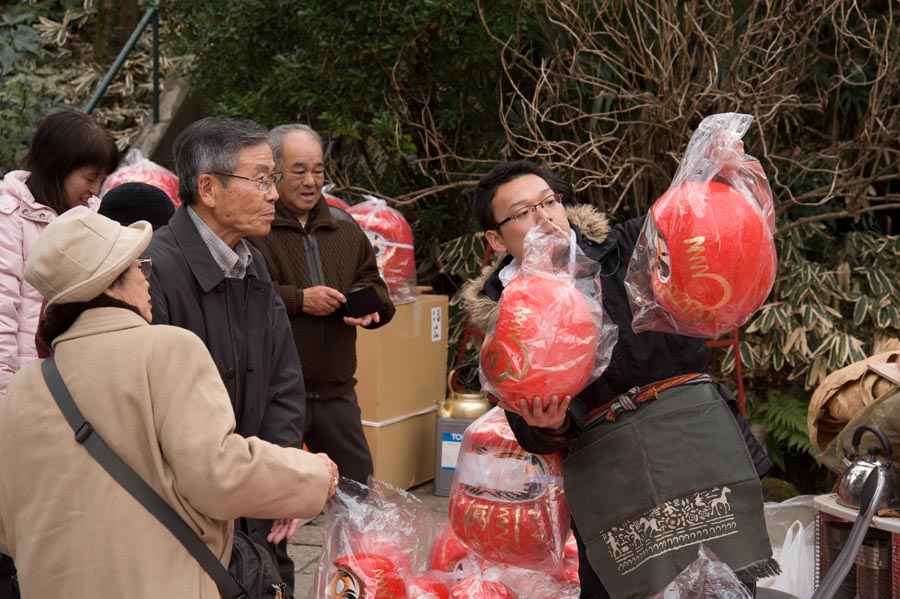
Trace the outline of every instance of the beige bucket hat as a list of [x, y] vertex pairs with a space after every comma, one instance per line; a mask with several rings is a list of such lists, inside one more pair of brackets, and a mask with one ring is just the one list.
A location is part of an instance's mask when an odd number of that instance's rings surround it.
[[149, 244], [152, 234], [152, 226], [146, 221], [138, 221], [126, 227], [83, 206], [79, 206], [65, 212], [50, 223], [33, 244], [25, 268], [24, 278], [48, 301], [48, 305], [89, 301], [101, 294], [139, 257]]

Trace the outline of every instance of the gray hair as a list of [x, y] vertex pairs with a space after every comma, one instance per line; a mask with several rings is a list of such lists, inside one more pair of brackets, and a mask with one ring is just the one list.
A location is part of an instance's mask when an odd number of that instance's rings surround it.
[[313, 138], [324, 152], [324, 146], [321, 136], [313, 129], [307, 125], [303, 124], [286, 124], [275, 127], [269, 132], [268, 141], [270, 147], [273, 153], [273, 157], [277, 170], [281, 169], [283, 142], [284, 137], [290, 133], [298, 132], [306, 134]]
[[[174, 141], [173, 148], [176, 170], [179, 180], [179, 197], [185, 205], [194, 205], [198, 199], [198, 178], [203, 174], [216, 172], [223, 173], [232, 173], [237, 166], [238, 155], [243, 149], [267, 142], [267, 130], [257, 123], [244, 119], [208, 117], [195, 122], [181, 132]], [[222, 177], [218, 177], [224, 186], [228, 182]]]

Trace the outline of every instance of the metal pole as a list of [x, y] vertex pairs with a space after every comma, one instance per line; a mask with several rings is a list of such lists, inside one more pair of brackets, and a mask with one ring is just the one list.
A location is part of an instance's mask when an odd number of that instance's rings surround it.
[[158, 5], [154, 7], [153, 22], [153, 35], [152, 52], [153, 64], [152, 68], [153, 84], [153, 123], [156, 124], [160, 122], [160, 92], [159, 69], [159, 22]]
[[157, 8], [149, 8], [137, 26], [129, 39], [104, 77], [91, 99], [83, 110], [86, 114], [90, 114], [96, 107], [114, 77], [124, 63], [127, 56], [140, 37], [147, 26], [157, 12]]

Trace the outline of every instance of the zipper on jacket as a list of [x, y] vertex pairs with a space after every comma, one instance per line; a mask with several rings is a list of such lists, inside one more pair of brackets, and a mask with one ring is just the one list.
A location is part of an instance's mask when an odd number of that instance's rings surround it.
[[[303, 232], [305, 237], [307, 248], [306, 256], [311, 286], [325, 285], [325, 279], [321, 261], [321, 257], [314, 232], [310, 233], [304, 227]], [[312, 371], [317, 377], [322, 375], [322, 361], [327, 354], [326, 348], [325, 321], [321, 319], [316, 320], [317, 325], [318, 346], [324, 349], [320, 352], [316, 352], [318, 359]]]

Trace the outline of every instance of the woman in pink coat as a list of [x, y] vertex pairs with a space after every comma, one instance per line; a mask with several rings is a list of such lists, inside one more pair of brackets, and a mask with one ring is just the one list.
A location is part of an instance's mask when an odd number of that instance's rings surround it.
[[35, 338], [42, 298], [23, 278], [24, 265], [35, 240], [48, 223], [67, 210], [78, 205], [95, 206], [100, 201], [96, 199], [102, 180], [118, 165], [119, 153], [113, 140], [106, 130], [87, 115], [78, 111], [60, 111], [45, 118], [38, 127], [25, 158], [26, 170], [10, 171], [0, 182], [0, 403], [12, 376], [26, 363], [36, 358]]

